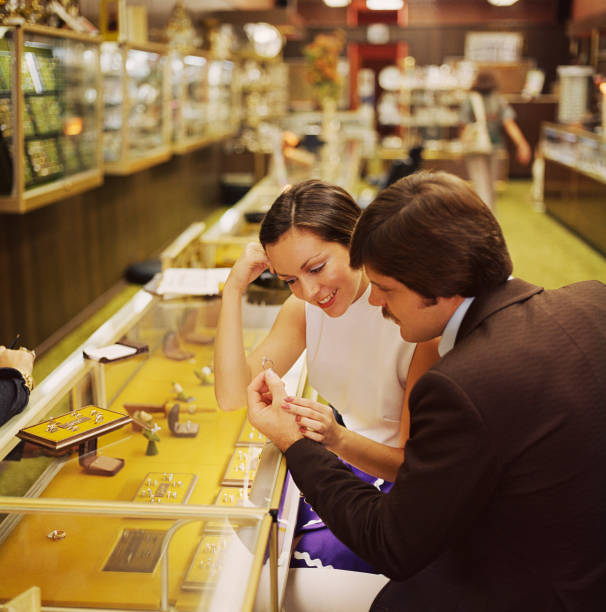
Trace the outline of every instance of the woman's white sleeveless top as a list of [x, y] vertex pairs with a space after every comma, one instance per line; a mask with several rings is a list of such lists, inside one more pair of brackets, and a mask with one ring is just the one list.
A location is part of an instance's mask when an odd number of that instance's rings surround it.
[[306, 356], [309, 381], [312, 387], [341, 413], [347, 428], [378, 442], [398, 447], [405, 381], [416, 344], [402, 341], [397, 324], [384, 318], [379, 307], [372, 306], [368, 303], [370, 284], [363, 295], [350, 306], [342, 316], [334, 318], [327, 316], [319, 307], [306, 303]]

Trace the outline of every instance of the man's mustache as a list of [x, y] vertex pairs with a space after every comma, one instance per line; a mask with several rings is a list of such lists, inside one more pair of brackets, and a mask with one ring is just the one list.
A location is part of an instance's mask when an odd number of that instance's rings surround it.
[[384, 305], [382, 308], [382, 314], [384, 318], [390, 320], [395, 323], [399, 325], [399, 321]]

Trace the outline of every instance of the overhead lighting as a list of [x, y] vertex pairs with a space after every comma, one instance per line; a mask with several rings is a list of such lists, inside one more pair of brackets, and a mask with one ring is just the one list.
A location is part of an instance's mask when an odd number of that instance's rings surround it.
[[402, 9], [404, 4], [403, 0], [366, 0], [366, 5], [367, 9], [372, 10], [398, 10]]
[[516, 3], [518, 1], [516, 0], [488, 0], [488, 1], [491, 5], [498, 6], [510, 6]]
[[337, 8], [344, 7], [348, 6], [351, 2], [351, 0], [323, 0], [324, 4], [329, 7], [332, 8]]
[[263, 22], [259, 23], [249, 23], [244, 26], [245, 33], [252, 42], [255, 53], [261, 57], [268, 58], [276, 57], [281, 51], [283, 44], [283, 38], [279, 31], [275, 26]]

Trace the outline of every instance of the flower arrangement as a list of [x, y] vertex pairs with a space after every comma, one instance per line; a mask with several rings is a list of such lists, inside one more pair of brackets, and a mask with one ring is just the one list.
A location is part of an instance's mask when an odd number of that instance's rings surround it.
[[307, 65], [307, 80], [313, 87], [320, 102], [327, 98], [335, 100], [339, 97], [342, 84], [342, 79], [338, 72], [338, 60], [345, 43], [344, 31], [338, 30], [331, 34], [317, 34], [313, 41], [304, 47], [304, 54]]

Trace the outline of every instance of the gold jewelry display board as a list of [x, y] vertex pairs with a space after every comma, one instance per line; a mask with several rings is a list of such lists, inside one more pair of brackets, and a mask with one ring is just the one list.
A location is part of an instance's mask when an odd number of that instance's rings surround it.
[[82, 408], [42, 422], [17, 432], [18, 437], [53, 451], [59, 451], [76, 446], [90, 439], [115, 430], [130, 422], [132, 418], [125, 414], [90, 405]]

